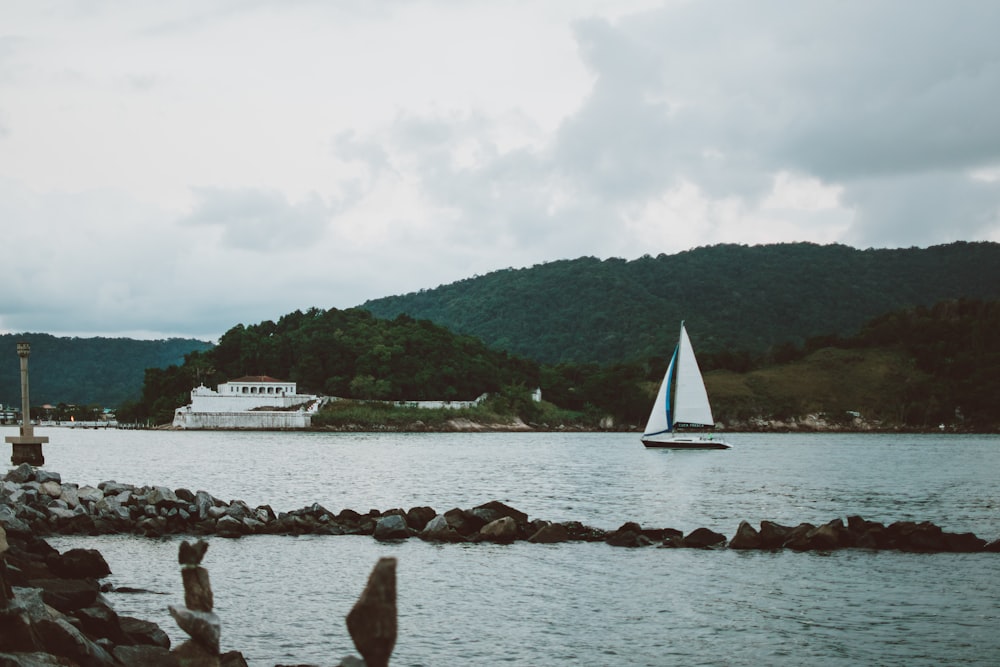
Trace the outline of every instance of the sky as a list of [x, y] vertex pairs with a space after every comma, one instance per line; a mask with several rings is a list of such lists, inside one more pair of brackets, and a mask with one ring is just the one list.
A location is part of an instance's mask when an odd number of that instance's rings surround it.
[[723, 243], [837, 242], [859, 248], [923, 247], [957, 241], [1000, 241], [1000, 3], [982, 0], [780, 0], [170, 0], [0, 0], [0, 333], [41, 332], [65, 336], [186, 337], [214, 340], [234, 326], [273, 320], [298, 309], [354, 307], [369, 299], [427, 289], [498, 270], [584, 256], [634, 258]]

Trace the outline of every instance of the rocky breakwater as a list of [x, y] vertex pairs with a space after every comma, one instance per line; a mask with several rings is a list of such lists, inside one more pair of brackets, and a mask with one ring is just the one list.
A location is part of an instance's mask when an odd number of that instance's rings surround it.
[[590, 527], [576, 521], [557, 522], [529, 518], [527, 514], [496, 500], [469, 509], [453, 508], [442, 513], [428, 506], [359, 512], [348, 508], [335, 513], [317, 503], [290, 512], [276, 512], [268, 505], [252, 507], [240, 500], [223, 501], [204, 491], [125, 484], [109, 480], [89, 487], [63, 482], [58, 473], [36, 469], [25, 464], [8, 473], [0, 486], [0, 524], [10, 532], [38, 535], [61, 534], [132, 534], [155, 537], [171, 534], [236, 538], [256, 534], [283, 534], [368, 535], [382, 541], [416, 538], [437, 542], [515, 542], [551, 543], [573, 541], [603, 541], [613, 546], [681, 548], [788, 549], [801, 551], [858, 548], [930, 552], [1000, 551], [1000, 540], [987, 541], [970, 533], [950, 533], [929, 522], [900, 521], [886, 525], [857, 517], [839, 518], [818, 526], [809, 523], [787, 526], [763, 520], [758, 529], [743, 521], [731, 538], [704, 527], [686, 534], [674, 528], [643, 528], [631, 521], [612, 531]]

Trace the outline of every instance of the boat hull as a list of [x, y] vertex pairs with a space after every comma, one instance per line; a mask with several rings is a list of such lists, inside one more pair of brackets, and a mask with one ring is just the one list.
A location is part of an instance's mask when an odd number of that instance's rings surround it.
[[710, 439], [705, 437], [687, 436], [667, 436], [661, 438], [655, 437], [643, 438], [642, 441], [645, 447], [650, 448], [679, 449], [713, 449], [718, 450], [731, 448], [731, 445], [721, 440]]

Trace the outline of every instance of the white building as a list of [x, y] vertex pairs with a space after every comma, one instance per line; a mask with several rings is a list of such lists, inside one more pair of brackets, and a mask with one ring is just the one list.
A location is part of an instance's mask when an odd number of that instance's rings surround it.
[[191, 404], [176, 409], [173, 424], [174, 428], [189, 429], [296, 429], [307, 428], [311, 425], [311, 417], [323, 403], [323, 399], [311, 394], [298, 394], [296, 383], [278, 380], [267, 376], [246, 376], [218, 385], [216, 392], [202, 385], [191, 390]]

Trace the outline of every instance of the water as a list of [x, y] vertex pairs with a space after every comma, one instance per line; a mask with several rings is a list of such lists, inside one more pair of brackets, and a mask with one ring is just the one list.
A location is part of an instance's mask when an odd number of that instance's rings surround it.
[[[334, 664], [353, 648], [343, 620], [379, 556], [398, 557], [399, 635], [393, 665], [490, 664], [783, 665], [993, 665], [1000, 662], [1000, 554], [912, 554], [851, 550], [822, 554], [612, 548], [602, 543], [435, 545], [415, 540], [383, 545], [367, 537], [261, 536], [236, 540], [213, 538], [206, 558], [223, 627], [223, 649], [240, 649], [254, 667], [284, 663]], [[819, 523], [854, 514], [878, 521], [930, 520], [953, 532], [971, 531], [989, 540], [1000, 536], [1000, 436], [734, 434], [734, 450], [717, 452], [645, 450], [634, 434], [373, 434], [143, 432], [47, 429], [46, 467], [81, 485], [107, 480], [207, 490], [217, 496], [288, 511], [318, 502], [331, 510], [431, 506], [441, 512], [499, 499], [539, 519], [578, 521], [610, 530], [632, 519], [645, 527], [710, 528], [731, 536], [740, 520]], [[176, 561], [178, 540], [107, 536], [52, 539], [58, 549], [80, 546], [100, 549], [113, 569], [110, 584], [148, 589], [150, 593], [109, 595], [118, 612], [157, 621], [176, 642], [185, 639], [165, 610], [184, 598]]]

